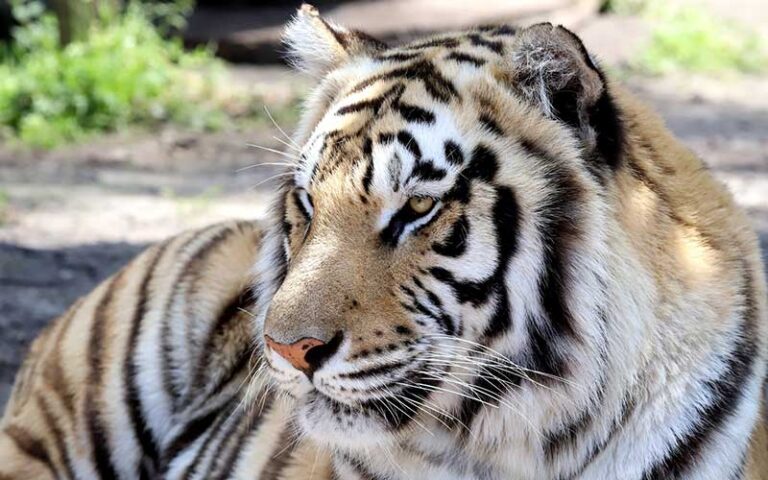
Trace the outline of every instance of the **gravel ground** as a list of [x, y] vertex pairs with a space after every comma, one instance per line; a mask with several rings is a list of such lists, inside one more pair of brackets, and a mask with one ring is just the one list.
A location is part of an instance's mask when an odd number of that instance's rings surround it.
[[[264, 215], [272, 185], [263, 181], [279, 171], [268, 165], [241, 170], [245, 167], [281, 161], [282, 157], [246, 146], [248, 141], [280, 149], [276, 128], [263, 126], [232, 132], [202, 135], [165, 129], [155, 134], [128, 133], [104, 138], [94, 143], [43, 154], [20, 154], [0, 147], [0, 192], [9, 198], [0, 228], [0, 406], [4, 404], [13, 378], [25, 348], [42, 326], [151, 242], [183, 229], [227, 218], [254, 218]], [[707, 161], [716, 176], [728, 184], [739, 202], [748, 210], [761, 237], [764, 250], [768, 249], [768, 77], [732, 77], [716, 80], [688, 76], [656, 79], [629, 79], [630, 88], [657, 108], [677, 135]], [[277, 89], [296, 81], [293, 75], [280, 69], [247, 68], [242, 74], [254, 81], [270, 82]]]

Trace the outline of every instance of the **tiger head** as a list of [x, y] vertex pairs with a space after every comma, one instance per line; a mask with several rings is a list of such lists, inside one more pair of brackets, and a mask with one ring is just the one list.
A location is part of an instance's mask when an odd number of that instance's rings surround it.
[[352, 448], [395, 441], [429, 422], [456, 434], [482, 420], [513, 393], [521, 409], [530, 401], [532, 410], [546, 412], [546, 401], [524, 392], [557, 388], [579, 399], [561, 379], [595, 369], [595, 349], [600, 334], [601, 275], [607, 250], [601, 224], [605, 199], [595, 192], [621, 159], [621, 125], [604, 77], [575, 35], [563, 28], [544, 23], [520, 30], [507, 26], [480, 28], [391, 48], [367, 35], [326, 22], [312, 7], [304, 6], [286, 29], [285, 40], [295, 66], [320, 80], [308, 100], [296, 139], [296, 163], [281, 190], [269, 246], [261, 261], [263, 316], [256, 328], [264, 346], [267, 367], [280, 389], [295, 399], [296, 416], [300, 430], [330, 445]]

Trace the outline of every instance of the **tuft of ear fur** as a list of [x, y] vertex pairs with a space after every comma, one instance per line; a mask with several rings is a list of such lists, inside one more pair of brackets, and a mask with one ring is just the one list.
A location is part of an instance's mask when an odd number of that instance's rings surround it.
[[386, 44], [362, 32], [347, 29], [322, 18], [316, 8], [307, 4], [303, 4], [286, 27], [283, 34], [283, 42], [287, 49], [288, 60], [292, 66], [298, 70], [309, 74], [315, 77], [321, 77], [355, 57], [367, 56], [386, 48]]
[[608, 92], [608, 88], [603, 74], [593, 62], [580, 39], [572, 32], [561, 26], [554, 26], [548, 22], [531, 26], [519, 32], [512, 50], [511, 83], [516, 92], [542, 110], [545, 116], [561, 121], [574, 128], [588, 150], [596, 153], [613, 165], [617, 162], [621, 147], [621, 123], [618, 113]]

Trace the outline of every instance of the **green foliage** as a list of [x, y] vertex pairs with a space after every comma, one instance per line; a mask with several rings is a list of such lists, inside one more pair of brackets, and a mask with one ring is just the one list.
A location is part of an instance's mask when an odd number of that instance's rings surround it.
[[686, 71], [710, 74], [728, 72], [758, 72], [768, 70], [768, 49], [765, 38], [745, 26], [729, 20], [715, 17], [703, 4], [687, 0], [605, 0], [601, 7], [601, 12], [623, 15], [641, 15], [651, 26], [651, 40], [631, 66], [633, 70], [651, 74], [661, 74], [677, 71]]
[[33, 0], [14, 4], [14, 14], [22, 25], [13, 31], [14, 44], [0, 49], [0, 137], [19, 140], [27, 145], [49, 148], [64, 142], [76, 141], [93, 132], [113, 130], [129, 124], [150, 124], [169, 121], [199, 129], [219, 128], [227, 118], [217, 104], [215, 88], [222, 69], [211, 53], [203, 49], [187, 53], [178, 39], [165, 39], [155, 26], [178, 28], [182, 10], [150, 10], [136, 2], [129, 3], [121, 14], [101, 19], [92, 26], [86, 40], [72, 42], [63, 48], [59, 47], [56, 19]]
[[8, 215], [9, 206], [10, 200], [8, 194], [4, 190], [0, 189], [0, 226], [6, 223]]
[[600, 6], [600, 13], [610, 13], [624, 15], [641, 14], [646, 8], [649, 0], [604, 0]]
[[653, 25], [652, 39], [649, 46], [640, 56], [638, 63], [642, 70], [654, 74], [659, 74], [680, 70], [707, 73], [734, 71], [752, 73], [766, 70], [768, 66], [768, 52], [764, 40], [756, 33], [743, 26], [721, 18], [716, 18], [709, 12], [702, 10], [700, 6], [664, 4], [658, 3], [647, 13]]

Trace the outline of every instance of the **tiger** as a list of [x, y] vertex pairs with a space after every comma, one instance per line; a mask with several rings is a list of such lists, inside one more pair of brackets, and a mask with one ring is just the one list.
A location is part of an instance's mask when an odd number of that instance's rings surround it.
[[265, 221], [233, 221], [181, 234], [150, 248], [70, 308], [32, 343], [0, 425], [0, 479], [282, 479], [365, 480], [768, 479], [768, 442], [765, 413], [767, 344], [766, 283], [757, 240], [744, 213], [698, 157], [677, 141], [656, 115], [608, 77], [574, 32], [546, 23], [521, 28], [505, 25], [479, 27], [391, 47], [365, 33], [336, 25], [305, 4], [285, 28], [284, 39], [291, 63], [299, 70], [318, 79], [286, 154], [295, 158]]

